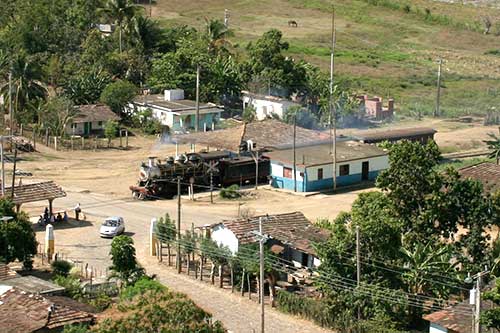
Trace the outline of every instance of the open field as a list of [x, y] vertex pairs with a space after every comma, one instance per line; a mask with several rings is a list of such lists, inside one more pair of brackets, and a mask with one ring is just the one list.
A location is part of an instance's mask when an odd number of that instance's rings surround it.
[[[499, 49], [500, 35], [500, 9], [485, 6], [453, 4], [428, 0], [401, 1], [389, 0], [382, 1], [364, 0], [335, 0], [337, 36], [336, 71], [340, 79], [349, 81], [355, 90], [385, 97], [394, 96], [400, 110], [418, 109], [428, 113], [433, 112], [437, 66], [435, 62], [440, 57], [444, 58], [442, 109], [447, 115], [483, 113], [500, 102], [500, 52], [495, 52]], [[308, 60], [327, 70], [329, 63], [329, 47], [331, 23], [331, 2], [326, 0], [240, 0], [230, 1], [224, 0], [174, 1], [158, 0], [152, 15], [166, 25], [189, 24], [203, 30], [205, 17], [222, 19], [225, 7], [230, 11], [230, 26], [235, 32], [232, 42], [237, 53], [244, 57], [244, 47], [272, 28], [280, 29], [290, 44], [290, 55]], [[493, 23], [492, 34], [483, 35], [481, 19], [487, 15]], [[287, 22], [292, 19], [298, 22], [299, 28], [288, 27]], [[410, 12], [405, 12], [404, 4], [409, 4]]]

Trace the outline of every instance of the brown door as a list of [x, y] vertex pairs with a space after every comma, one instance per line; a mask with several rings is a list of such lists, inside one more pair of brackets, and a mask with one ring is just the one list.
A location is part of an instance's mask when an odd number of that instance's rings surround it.
[[362, 162], [362, 180], [368, 180], [369, 178], [369, 163], [367, 160], [366, 162]]

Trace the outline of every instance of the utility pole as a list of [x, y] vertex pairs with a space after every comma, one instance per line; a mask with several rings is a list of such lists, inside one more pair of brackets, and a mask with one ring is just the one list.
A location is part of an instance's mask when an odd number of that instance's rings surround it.
[[333, 8], [332, 13], [332, 43], [331, 47], [330, 68], [330, 89], [329, 93], [330, 114], [332, 115], [333, 131], [332, 140], [333, 138], [333, 150], [332, 154], [333, 158], [333, 191], [336, 191], [337, 185], [336, 166], [337, 168], [337, 143], [336, 132], [337, 120], [336, 109], [335, 104], [333, 100], [333, 95], [334, 73], [334, 58], [336, 41], [335, 18], [335, 12]]
[[199, 83], [200, 77], [200, 67], [198, 64], [197, 68], [196, 77], [196, 116], [195, 131], [198, 132], [199, 130], [200, 113], [199, 96], [199, 87], [200, 81]]
[[2, 197], [5, 197], [5, 173], [4, 154], [4, 136], [0, 137], [0, 149], [1, 169], [1, 191]]
[[229, 14], [228, 9], [225, 9], [224, 12], [224, 24], [227, 30], [229, 27]]
[[12, 201], [14, 198], [14, 194], [15, 180], [17, 161], [17, 152], [18, 154], [17, 146], [18, 145], [14, 144], [14, 158], [13, 165], [12, 182], [11, 191], [11, 195]]
[[12, 94], [13, 90], [12, 83], [12, 68], [11, 66], [9, 73], [9, 78], [8, 76], [9, 82], [9, 108], [10, 124], [9, 129], [10, 127], [10, 133], [9, 133], [12, 137], [13, 133], [13, 125], [14, 121], [13, 112], [13, 107]]
[[152, 0], [149, 0], [149, 16], [152, 17]]
[[177, 254], [176, 259], [178, 271], [179, 275], [181, 272], [181, 252], [180, 248], [181, 236], [180, 227], [181, 229], [181, 179], [179, 176], [177, 179]]
[[[360, 227], [356, 225], [356, 258], [357, 278], [357, 287], [359, 290], [360, 285], [361, 271], [360, 250]], [[358, 307], [358, 320], [362, 319], [361, 318], [361, 313], [359, 305]]]
[[438, 61], [438, 72], [437, 85], [437, 89], [436, 106], [434, 114], [434, 117], [438, 117], [440, 114], [440, 107], [441, 87], [441, 80], [442, 64], [443, 62], [441, 58]]
[[259, 217], [259, 232], [254, 231], [250, 232], [259, 240], [259, 264], [260, 268], [259, 283], [259, 291], [261, 303], [261, 333], [264, 333], [265, 329], [264, 321], [265, 317], [264, 312], [265, 307], [264, 306], [264, 244], [267, 240], [267, 237], [263, 233], [262, 223], [263, 221], [263, 217]]
[[294, 192], [297, 192], [296, 165], [296, 124], [297, 112], [295, 112], [294, 117], [293, 136], [293, 172], [294, 188]]

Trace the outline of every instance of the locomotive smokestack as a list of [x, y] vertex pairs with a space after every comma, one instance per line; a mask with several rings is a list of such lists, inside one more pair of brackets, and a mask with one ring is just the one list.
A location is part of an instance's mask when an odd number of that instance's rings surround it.
[[155, 161], [156, 157], [148, 157], [148, 165], [150, 168], [154, 166], [155, 166]]

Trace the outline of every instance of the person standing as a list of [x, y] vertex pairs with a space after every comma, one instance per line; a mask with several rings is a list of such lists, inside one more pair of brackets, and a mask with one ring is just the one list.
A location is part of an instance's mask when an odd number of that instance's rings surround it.
[[79, 216], [81, 212], [80, 203], [76, 203], [78, 204], [76, 205], [74, 211], [75, 209], [75, 217], [78, 222], [79, 220]]

